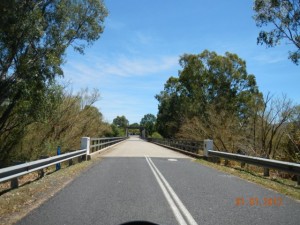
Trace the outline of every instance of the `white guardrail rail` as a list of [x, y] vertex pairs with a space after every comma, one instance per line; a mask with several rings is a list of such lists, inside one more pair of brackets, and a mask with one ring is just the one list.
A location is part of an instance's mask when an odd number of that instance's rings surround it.
[[217, 157], [241, 162], [258, 166], [266, 168], [274, 169], [284, 171], [293, 174], [300, 176], [300, 164], [296, 163], [282, 161], [257, 157], [243, 155], [225, 152], [211, 150], [213, 149], [213, 141], [211, 140], [204, 140], [204, 156], [207, 157]]
[[292, 174], [299, 175], [300, 175], [300, 164], [269, 159], [262, 158], [249, 156], [242, 155], [224, 152], [215, 151], [211, 150], [208, 150], [208, 156], [218, 157], [241, 162], [250, 164], [262, 167], [273, 169], [284, 171]]
[[[212, 150], [213, 148], [213, 140], [203, 140], [203, 150], [204, 154], [200, 155], [197, 153], [191, 152], [186, 148], [182, 149], [180, 145], [175, 145], [176, 147], [172, 146], [174, 141], [170, 142], [170, 140], [162, 139], [148, 139], [150, 142], [179, 151], [183, 153], [191, 155], [195, 157], [205, 158], [214, 157], [222, 158], [230, 160], [238, 161], [240, 162], [254, 165], [270, 169], [280, 170], [292, 174], [297, 175], [298, 179], [298, 185], [300, 180], [300, 164], [296, 163], [282, 161], [263, 158], [257, 157], [248, 156], [240, 154], [236, 154], [232, 153], [217, 151]], [[200, 150], [202, 149], [197, 149]]]
[[18, 165], [0, 169], [0, 183], [6, 181], [25, 175], [32, 172], [37, 171], [56, 164], [59, 163], [72, 159], [76, 157], [85, 156], [86, 154], [86, 149], [82, 149], [84, 150], [80, 150], [60, 155], [51, 157], [44, 159], [34, 161], [25, 163]]
[[[127, 137], [123, 137], [101, 138], [95, 138], [83, 137], [81, 140], [81, 150], [74, 151], [67, 153], [51, 157], [30, 162], [23, 163], [19, 165], [13, 166], [8, 167], [0, 169], [0, 183], [5, 182], [10, 180], [12, 181], [11, 185], [13, 189], [19, 185], [13, 184], [13, 180], [17, 179], [19, 177], [36, 171], [40, 171], [43, 169], [56, 164], [70, 160], [74, 158], [85, 157], [85, 159], [89, 159], [93, 153], [96, 153], [106, 149], [117, 143], [127, 139]], [[17, 181], [14, 183], [18, 183]]]

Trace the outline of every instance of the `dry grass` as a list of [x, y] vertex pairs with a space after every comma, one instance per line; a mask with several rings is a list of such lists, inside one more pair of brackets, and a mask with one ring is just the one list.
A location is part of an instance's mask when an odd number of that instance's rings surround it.
[[264, 177], [262, 173], [261, 169], [253, 166], [249, 166], [244, 169], [240, 168], [238, 163], [230, 161], [229, 166], [223, 166], [221, 161], [221, 164], [217, 164], [203, 160], [204, 159], [198, 159], [197, 162], [209, 167], [214, 168], [220, 171], [234, 175], [246, 180], [260, 185], [266, 188], [270, 189], [288, 196], [296, 200], [300, 200], [300, 186], [294, 181], [290, 179], [286, 179], [278, 177], [274, 172], [270, 174], [270, 177]]

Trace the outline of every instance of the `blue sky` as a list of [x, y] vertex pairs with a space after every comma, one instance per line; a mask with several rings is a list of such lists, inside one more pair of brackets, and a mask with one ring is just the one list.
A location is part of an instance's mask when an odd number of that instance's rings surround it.
[[255, 74], [260, 91], [277, 95], [286, 94], [296, 104], [300, 104], [300, 68], [287, 59], [288, 50], [294, 47], [283, 40], [280, 46], [273, 48], [268, 48], [256, 44], [256, 39], [259, 32], [252, 17], [254, 13], [252, 9], [253, 5], [252, 0], [167, 0], [106, 0], [105, 4], [109, 12], [105, 22], [105, 29], [100, 39], [91, 46], [87, 48], [83, 56], [69, 49], [64, 67], [64, 81], [69, 83], [74, 92], [87, 87], [91, 90], [96, 87], [100, 90], [101, 98], [95, 105], [102, 113], [106, 121], [111, 122], [117, 116], [125, 115], [130, 123], [139, 122], [144, 115], [150, 113], [157, 115], [158, 101], [153, 97], [162, 90], [167, 79], [171, 76], [177, 76], [180, 69], [178, 62], [180, 56], [185, 53], [197, 54], [206, 49], [223, 55], [226, 51], [237, 54], [241, 58], [246, 61], [248, 74]]

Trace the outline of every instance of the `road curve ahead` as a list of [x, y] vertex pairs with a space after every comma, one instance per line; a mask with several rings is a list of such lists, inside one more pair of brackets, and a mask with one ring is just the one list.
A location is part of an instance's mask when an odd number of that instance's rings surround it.
[[195, 162], [191, 158], [136, 138], [132, 138], [114, 147], [104, 159], [84, 173], [47, 202], [32, 212], [17, 224], [33, 225], [37, 224], [50, 225], [68, 224], [77, 225], [87, 224], [94, 225], [150, 224], [167, 225], [203, 225], [228, 224], [232, 225], [239, 224], [273, 224], [298, 225], [300, 220], [300, 203], [275, 192], [263, 188], [257, 185], [201, 165]]

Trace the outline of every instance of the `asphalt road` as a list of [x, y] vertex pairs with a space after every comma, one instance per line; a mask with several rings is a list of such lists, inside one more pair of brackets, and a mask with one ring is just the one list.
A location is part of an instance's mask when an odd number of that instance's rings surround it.
[[66, 224], [78, 225], [87, 224], [119, 225], [137, 221], [147, 221], [152, 223], [131, 223], [136, 224], [182, 225], [237, 224], [262, 224], [266, 225], [283, 224], [287, 225], [292, 224], [298, 225], [300, 220], [300, 203], [275, 192], [263, 188], [257, 185], [201, 165], [195, 162], [190, 158], [180, 154], [146, 142], [136, 139], [130, 139], [115, 147], [107, 154], [103, 160], [80, 176], [47, 202], [32, 212], [17, 224], [33, 225], [38, 224], [44, 225], [51, 224], [55, 225]]

